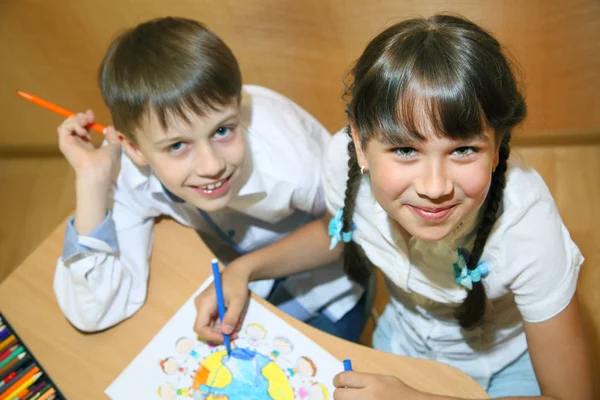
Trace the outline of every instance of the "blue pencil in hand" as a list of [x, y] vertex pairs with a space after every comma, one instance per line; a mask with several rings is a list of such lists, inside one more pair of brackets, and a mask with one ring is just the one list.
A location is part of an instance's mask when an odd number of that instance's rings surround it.
[[[222, 325], [225, 314], [225, 306], [220, 273], [219, 268], [219, 264], [217, 259], [214, 259], [211, 261], [214, 278], [214, 283], [216, 291], [219, 318]], [[227, 334], [223, 334], [224, 338], [224, 343], [228, 354], [228, 356], [231, 352], [230, 336]]]
[[351, 360], [349, 359], [345, 359], [344, 361], [343, 359], [344, 371], [350, 371], [354, 370], [352, 368]]

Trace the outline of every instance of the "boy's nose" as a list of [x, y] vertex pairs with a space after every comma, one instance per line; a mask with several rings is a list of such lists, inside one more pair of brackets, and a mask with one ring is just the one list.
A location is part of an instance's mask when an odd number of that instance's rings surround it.
[[194, 172], [199, 176], [211, 178], [220, 178], [226, 169], [226, 164], [223, 158], [211, 148], [206, 148], [198, 151], [195, 157], [195, 163]]

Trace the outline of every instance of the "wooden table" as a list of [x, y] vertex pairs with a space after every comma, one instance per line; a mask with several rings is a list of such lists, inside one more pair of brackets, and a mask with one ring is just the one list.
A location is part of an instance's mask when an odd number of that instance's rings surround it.
[[[104, 332], [89, 334], [80, 333], [67, 322], [57, 305], [53, 291], [53, 279], [56, 261], [62, 250], [64, 222], [0, 285], [0, 309], [61, 389], [68, 399], [105, 399], [104, 391], [196, 289], [211, 274], [209, 261], [213, 256], [193, 230], [183, 227], [171, 220], [163, 220], [156, 225], [148, 299], [141, 310], [128, 320]], [[470, 377], [444, 364], [395, 356], [342, 340], [319, 331], [282, 313], [260, 300], [288, 322], [340, 359], [352, 358], [354, 370], [396, 375], [411, 386], [429, 392], [471, 398], [487, 398], [485, 391]]]

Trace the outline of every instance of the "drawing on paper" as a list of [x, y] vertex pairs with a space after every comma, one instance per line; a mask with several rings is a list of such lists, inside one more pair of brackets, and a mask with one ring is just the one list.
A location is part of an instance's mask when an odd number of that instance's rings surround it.
[[307, 356], [301, 356], [293, 363], [287, 358], [295, 347], [289, 338], [281, 336], [275, 337], [270, 345], [267, 342], [267, 333], [265, 328], [257, 323], [249, 323], [237, 339], [232, 342], [232, 350], [229, 356], [223, 346], [209, 346], [186, 337], [179, 338], [175, 344], [173, 354], [168, 354], [157, 363], [168, 379], [159, 386], [157, 391], [160, 398], [166, 400], [190, 399], [195, 400], [233, 400], [237, 399], [258, 400], [328, 400], [330, 396], [326, 386], [315, 380], [317, 368], [314, 362]]
[[211, 280], [207, 280], [181, 307], [110, 385], [106, 390], [107, 396], [114, 400], [142, 399], [147, 400], [234, 400], [242, 399], [271, 400], [331, 400], [334, 389], [332, 378], [343, 369], [342, 363], [310, 339], [267, 308], [251, 298], [245, 319], [238, 337], [232, 343], [232, 353], [228, 356], [223, 345], [215, 346], [197, 340], [191, 323], [197, 315], [194, 298], [210, 284]]

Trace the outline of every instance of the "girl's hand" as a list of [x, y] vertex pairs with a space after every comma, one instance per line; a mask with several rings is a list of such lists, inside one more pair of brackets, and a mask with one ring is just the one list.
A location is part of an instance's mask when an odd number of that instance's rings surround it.
[[348, 371], [336, 375], [333, 382], [336, 389], [333, 396], [335, 400], [364, 400], [387, 399], [424, 399], [429, 396], [412, 388], [395, 377], [387, 375], [359, 373], [354, 371]]
[[69, 163], [73, 168], [78, 178], [80, 178], [84, 175], [97, 179], [110, 181], [112, 175], [113, 169], [118, 163], [120, 155], [120, 146], [116, 130], [112, 127], [107, 127], [105, 135], [108, 145], [97, 148], [92, 143], [90, 134], [86, 126], [94, 122], [94, 114], [90, 109], [85, 112], [77, 114], [66, 119], [57, 129], [58, 133], [59, 147], [61, 151]]
[[222, 334], [227, 334], [231, 335], [231, 339], [235, 339], [243, 321], [246, 313], [250, 298], [250, 292], [248, 288], [249, 280], [249, 276], [244, 267], [234, 261], [222, 271], [221, 276], [226, 313], [221, 324], [219, 322], [216, 293], [213, 282], [206, 290], [196, 297], [195, 302], [197, 313], [194, 329], [201, 341], [212, 342], [222, 343], [224, 338]]

